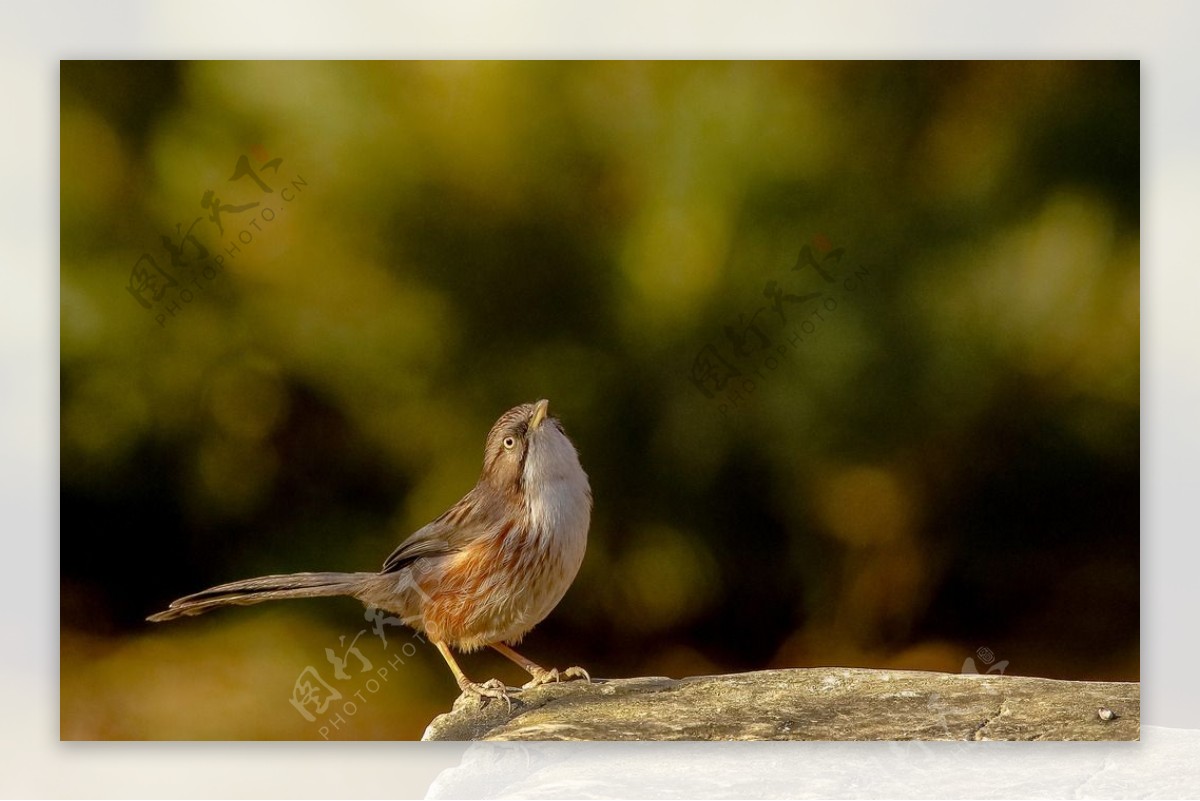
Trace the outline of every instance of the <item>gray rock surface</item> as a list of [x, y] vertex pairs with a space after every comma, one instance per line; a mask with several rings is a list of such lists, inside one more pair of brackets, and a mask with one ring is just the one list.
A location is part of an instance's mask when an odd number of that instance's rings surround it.
[[837, 668], [810, 668], [676, 679], [644, 678], [565, 683], [512, 692], [511, 710], [502, 702], [460, 697], [451, 712], [435, 717], [424, 734], [425, 740], [841, 740], [1137, 740], [1140, 728], [1140, 685], [1136, 683], [1066, 681], [1029, 677]]

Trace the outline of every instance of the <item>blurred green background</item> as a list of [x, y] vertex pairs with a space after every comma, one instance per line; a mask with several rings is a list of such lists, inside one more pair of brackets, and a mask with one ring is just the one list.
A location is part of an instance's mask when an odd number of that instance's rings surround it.
[[[375, 569], [398, 542], [458, 499], [478, 477], [485, 432], [505, 408], [546, 396], [579, 449], [596, 497], [588, 555], [573, 589], [521, 650], [544, 665], [585, 664], [595, 676], [688, 675], [786, 666], [853, 665], [1126, 680], [1139, 678], [1139, 63], [62, 62], [61, 69], [61, 728], [63, 738], [414, 738], [458, 693], [437, 651], [391, 629], [386, 649], [352, 599], [312, 600], [233, 609], [163, 626], [142, 621], [176, 597], [224, 581], [278, 571]], [[297, 677], [310, 665], [328, 682], [356, 705], [340, 724], [307, 720], [289, 703]], [[460, 660], [472, 678], [524, 681], [516, 668], [490, 652]], [[337, 681], [324, 649], [341, 654], [363, 627], [357, 646], [374, 669]], [[392, 660], [387, 682], [373, 692], [362, 683]]]

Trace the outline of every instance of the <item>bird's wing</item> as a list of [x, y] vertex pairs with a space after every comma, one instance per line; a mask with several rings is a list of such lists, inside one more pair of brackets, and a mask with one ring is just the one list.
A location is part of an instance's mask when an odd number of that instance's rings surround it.
[[431, 523], [413, 534], [396, 548], [386, 559], [380, 573], [394, 573], [406, 567], [418, 559], [453, 554], [462, 547], [451, 545], [443, 535], [445, 531], [435, 523]]
[[487, 532], [480, 515], [472, 514], [477, 508], [472, 502], [470, 494], [435, 520], [412, 534], [393, 551], [384, 562], [381, 573], [394, 573], [423, 558], [438, 557], [456, 553]]

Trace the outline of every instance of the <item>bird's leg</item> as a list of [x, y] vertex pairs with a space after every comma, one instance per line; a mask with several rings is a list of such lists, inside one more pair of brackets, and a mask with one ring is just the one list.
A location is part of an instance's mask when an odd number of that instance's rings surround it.
[[518, 665], [532, 676], [532, 680], [524, 685], [522, 689], [529, 689], [547, 683], [579, 678], [591, 682], [590, 676], [587, 671], [577, 666], [567, 668], [560, 672], [557, 668], [546, 669], [524, 657], [503, 643], [494, 643], [489, 646]]
[[503, 699], [511, 710], [511, 700], [508, 695], [505, 685], [498, 680], [492, 679], [482, 684], [478, 684], [469, 680], [458, 665], [449, 648], [443, 641], [436, 641], [435, 645], [454, 674], [457, 683], [464, 694], [473, 695], [484, 701], [494, 698]]

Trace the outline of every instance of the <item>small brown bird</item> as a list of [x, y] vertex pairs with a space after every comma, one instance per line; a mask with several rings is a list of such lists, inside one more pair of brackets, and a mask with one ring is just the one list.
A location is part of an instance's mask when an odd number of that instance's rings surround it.
[[267, 576], [225, 584], [176, 600], [164, 611], [147, 618], [154, 623], [199, 614], [220, 606], [253, 604], [278, 599], [347, 595], [390, 613], [427, 636], [446, 660], [463, 692], [486, 698], [508, 698], [504, 684], [495, 679], [478, 685], [467, 678], [454, 659], [450, 647], [467, 652], [489, 645], [532, 675], [525, 688], [565, 678], [591, 679], [583, 668], [544, 669], [511, 649], [558, 604], [575, 578], [584, 556], [592, 501], [590, 485], [573, 446], [557, 418], [548, 416], [548, 400], [514, 407], [501, 416], [487, 436], [482, 474], [473, 489], [442, 515], [410, 536], [386, 559], [380, 572], [325, 572]]

